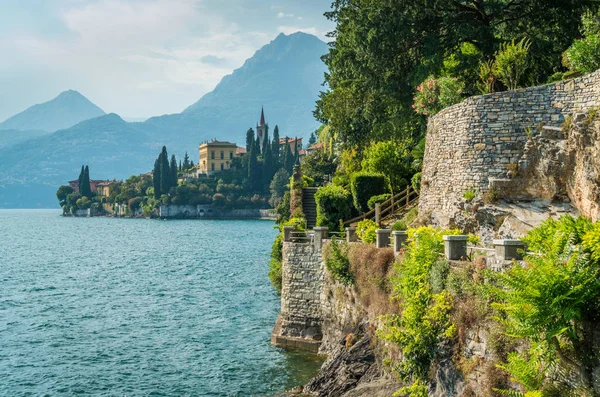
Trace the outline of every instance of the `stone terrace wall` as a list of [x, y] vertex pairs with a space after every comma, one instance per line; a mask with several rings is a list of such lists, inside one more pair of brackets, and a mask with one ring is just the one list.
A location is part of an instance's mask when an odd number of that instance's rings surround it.
[[485, 194], [492, 178], [505, 179], [513, 164], [518, 164], [524, 152], [528, 130], [540, 130], [542, 126], [560, 127], [567, 117], [575, 113], [584, 113], [600, 105], [600, 71], [580, 78], [548, 85], [492, 94], [470, 98], [461, 103], [451, 107], [430, 118], [428, 126], [419, 208], [422, 215], [433, 211], [452, 212], [457, 201], [462, 200], [464, 192], [470, 188]]
[[311, 244], [303, 244], [284, 242], [283, 247], [281, 309], [272, 337], [272, 343], [278, 346], [289, 347], [298, 347], [317, 352], [322, 338], [321, 327], [322, 323], [321, 304], [320, 299], [324, 274], [321, 250], [316, 248]]

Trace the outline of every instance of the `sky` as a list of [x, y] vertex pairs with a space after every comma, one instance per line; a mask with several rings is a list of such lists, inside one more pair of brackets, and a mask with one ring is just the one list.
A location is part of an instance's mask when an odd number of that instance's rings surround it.
[[216, 86], [222, 77], [239, 67], [261, 47], [271, 41], [280, 33], [288, 34], [298, 31], [314, 34], [326, 42], [325, 34], [334, 27], [323, 15], [329, 8], [331, 0], [0, 0], [0, 122], [34, 104], [48, 101], [67, 89], [77, 90], [108, 113], [114, 112], [127, 119], [136, 120], [164, 114], [180, 112]]

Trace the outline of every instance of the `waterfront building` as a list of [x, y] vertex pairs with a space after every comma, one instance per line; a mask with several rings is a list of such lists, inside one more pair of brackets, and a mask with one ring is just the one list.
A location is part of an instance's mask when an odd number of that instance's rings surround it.
[[285, 150], [286, 139], [288, 140], [288, 144], [293, 155], [294, 153], [295, 155], [296, 149], [298, 152], [302, 151], [302, 138], [295, 138], [283, 137], [285, 138], [280, 138], [279, 143], [279, 145], [283, 153]]
[[[102, 183], [106, 183], [110, 184], [110, 180], [90, 180], [90, 189], [92, 193], [97, 193], [98, 191], [98, 185]], [[76, 192], [79, 192], [79, 181], [77, 180], [73, 180], [68, 182], [70, 187]]]
[[233, 159], [242, 155], [240, 148], [234, 143], [213, 139], [212, 141], [201, 144], [199, 148], [199, 155], [198, 176], [203, 175], [210, 175], [216, 172], [231, 170]]

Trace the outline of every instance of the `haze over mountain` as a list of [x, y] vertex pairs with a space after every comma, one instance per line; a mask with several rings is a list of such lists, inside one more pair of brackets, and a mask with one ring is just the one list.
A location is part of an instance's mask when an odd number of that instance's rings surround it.
[[106, 114], [103, 110], [91, 102], [84, 96], [78, 92], [73, 90], [69, 90], [63, 92], [53, 99], [43, 103], [32, 106], [22, 112], [15, 115], [0, 124], [0, 130], [41, 131], [51, 132], [71, 127], [82, 121], [100, 116]]
[[[194, 162], [198, 162], [198, 143], [214, 138], [244, 144], [246, 130], [256, 125], [263, 104], [271, 135], [275, 124], [279, 125], [281, 136], [306, 137], [319, 126], [312, 114], [327, 69], [319, 58], [329, 49], [326, 44], [314, 36], [303, 33], [297, 33], [290, 35], [281, 35], [259, 50], [238, 69], [221, 81], [214, 90], [180, 113], [152, 118], [142, 123], [127, 123], [114, 113], [90, 119], [69, 128], [0, 149], [0, 207], [56, 207], [55, 191], [58, 186], [76, 178], [82, 164], [89, 164], [92, 179], [118, 179], [149, 171], [163, 144], [180, 159], [186, 150]], [[30, 126], [23, 119], [21, 127]]]

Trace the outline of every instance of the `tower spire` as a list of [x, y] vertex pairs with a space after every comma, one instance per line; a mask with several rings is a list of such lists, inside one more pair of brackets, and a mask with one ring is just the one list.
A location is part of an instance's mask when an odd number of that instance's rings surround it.
[[264, 106], [262, 106], [261, 109], [261, 116], [259, 125], [262, 126], [266, 125], [265, 124], [264, 110]]

